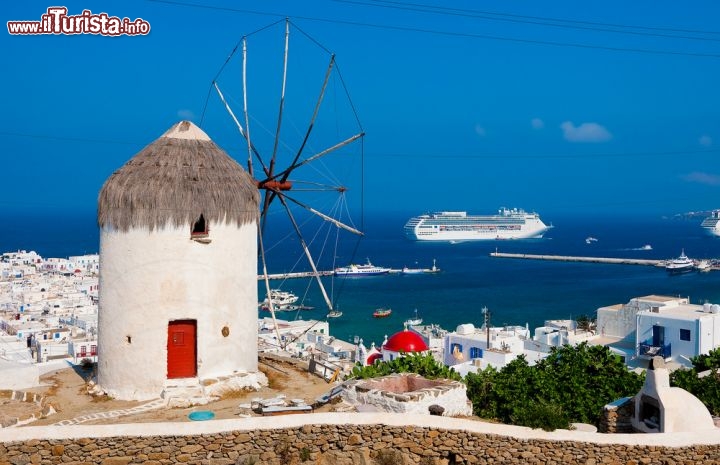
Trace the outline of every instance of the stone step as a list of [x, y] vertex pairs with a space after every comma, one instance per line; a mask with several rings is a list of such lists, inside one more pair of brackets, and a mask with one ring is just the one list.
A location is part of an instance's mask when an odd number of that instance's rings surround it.
[[184, 407], [188, 407], [194, 405], [205, 405], [212, 401], [217, 400], [217, 398], [207, 394], [197, 379], [190, 379], [186, 380], [170, 380], [170, 384], [166, 385], [162, 393], [161, 397], [167, 401], [167, 406], [171, 408]]

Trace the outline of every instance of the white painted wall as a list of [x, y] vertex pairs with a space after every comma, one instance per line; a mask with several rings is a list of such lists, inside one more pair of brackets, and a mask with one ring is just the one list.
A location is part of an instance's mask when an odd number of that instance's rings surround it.
[[720, 315], [714, 314], [710, 314], [713, 316], [704, 318], [700, 322], [699, 331], [699, 352], [702, 354], [706, 354], [713, 349], [720, 346]]
[[[637, 314], [637, 331], [636, 346], [652, 338], [652, 327], [656, 325], [664, 327], [664, 340], [666, 345], [671, 343], [671, 360], [688, 367], [692, 366], [689, 359], [701, 354], [707, 354], [711, 349], [720, 346], [720, 314], [707, 313], [700, 311], [696, 312], [694, 318], [669, 314], [656, 313], [647, 311], [642, 311]], [[680, 329], [690, 330], [690, 341], [680, 340]], [[703, 307], [697, 306], [698, 310]]]
[[[239, 227], [234, 224], [210, 223], [209, 245], [190, 239], [190, 225], [183, 227], [167, 226], [160, 230], [132, 229], [125, 233], [105, 228], [101, 230], [100, 241], [101, 268], [100, 275], [98, 351], [98, 386], [115, 398], [140, 400], [160, 397], [167, 375], [167, 325], [171, 320], [197, 319], [197, 372], [200, 379], [257, 371], [257, 231], [254, 223]], [[229, 337], [224, 337], [221, 332], [226, 325], [229, 329]]]
[[0, 390], [15, 390], [33, 388], [39, 385], [39, 370], [37, 364], [18, 363], [0, 359]]

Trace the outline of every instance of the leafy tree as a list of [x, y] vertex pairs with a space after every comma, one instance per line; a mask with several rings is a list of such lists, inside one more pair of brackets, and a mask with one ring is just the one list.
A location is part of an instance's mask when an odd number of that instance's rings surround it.
[[496, 381], [502, 375], [494, 368], [490, 366], [485, 369], [476, 373], [471, 372], [466, 375], [465, 380], [467, 387], [467, 397], [472, 401], [474, 414], [483, 418], [496, 418], [498, 408], [497, 404], [499, 399], [494, 393], [494, 389]]
[[[720, 374], [718, 370], [720, 367], [720, 348], [715, 348], [707, 354], [702, 354], [691, 359], [693, 365], [693, 369], [678, 369], [671, 373], [670, 378], [671, 386], [682, 388], [694, 395], [706, 406], [712, 415], [720, 415]], [[703, 372], [711, 370], [706, 376], [700, 377], [699, 373]]]
[[506, 423], [549, 429], [569, 426], [570, 422], [583, 422], [597, 424], [604, 405], [618, 398], [635, 394], [642, 386], [643, 378], [627, 369], [620, 358], [605, 347], [583, 343], [575, 347], [567, 345], [552, 350], [549, 356], [531, 367], [523, 357], [519, 357], [498, 371], [490, 368], [467, 376], [468, 396], [473, 404], [474, 414], [486, 418], [493, 418]]
[[715, 348], [710, 350], [708, 354], [701, 354], [695, 357], [691, 358], [693, 366], [697, 372], [700, 372], [713, 369], [720, 369], [720, 348]]
[[642, 388], [643, 378], [635, 373], [628, 370], [620, 357], [604, 346], [590, 345], [584, 342], [575, 347], [566, 345], [559, 348], [553, 348], [549, 356], [537, 363], [536, 368], [541, 372], [543, 399], [561, 405], [572, 421], [597, 424], [604, 405], [621, 397], [635, 394]]

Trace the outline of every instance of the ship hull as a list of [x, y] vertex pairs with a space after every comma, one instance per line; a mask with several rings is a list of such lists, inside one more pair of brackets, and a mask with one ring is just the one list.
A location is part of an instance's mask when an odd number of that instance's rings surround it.
[[695, 270], [694, 266], [690, 265], [689, 266], [675, 267], [668, 267], [666, 268], [667, 272], [671, 275], [675, 275], [689, 273], [695, 271]]
[[711, 236], [716, 237], [720, 236], [720, 210], [713, 210], [710, 216], [705, 219], [701, 224], [701, 226], [707, 235]]
[[375, 276], [387, 274], [390, 272], [386, 270], [380, 271], [361, 271], [363, 272], [351, 271], [346, 272], [344, 271], [337, 271], [333, 272], [338, 276]]
[[468, 241], [485, 241], [502, 240], [525, 239], [538, 239], [542, 238], [547, 229], [545, 229], [540, 232], [526, 233], [488, 232], [440, 232], [420, 235], [416, 234], [406, 234], [409, 239], [417, 241], [453, 241], [457, 242]]
[[417, 241], [443, 241], [448, 242], [481, 241], [541, 238], [552, 227], [544, 224], [536, 213], [527, 213], [521, 210], [501, 210], [499, 215], [479, 216], [468, 215], [464, 212], [443, 212], [413, 217], [405, 224], [404, 231], [407, 238]]

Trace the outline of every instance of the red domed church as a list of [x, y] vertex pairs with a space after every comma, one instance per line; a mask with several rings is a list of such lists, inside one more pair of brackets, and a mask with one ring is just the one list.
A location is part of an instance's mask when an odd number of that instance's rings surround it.
[[373, 343], [369, 350], [365, 348], [361, 340], [358, 347], [356, 361], [365, 366], [371, 365], [378, 360], [386, 361], [390, 361], [401, 356], [404, 354], [425, 352], [429, 350], [427, 343], [421, 335], [406, 328], [404, 330], [394, 334], [389, 338], [386, 337], [379, 351]]

